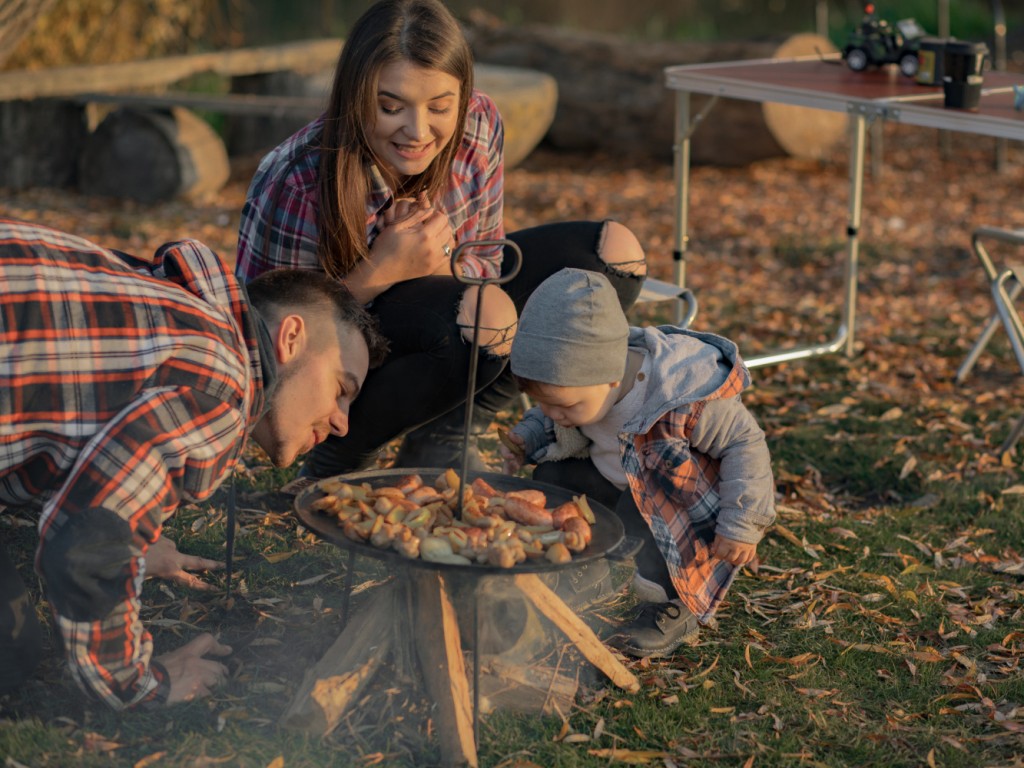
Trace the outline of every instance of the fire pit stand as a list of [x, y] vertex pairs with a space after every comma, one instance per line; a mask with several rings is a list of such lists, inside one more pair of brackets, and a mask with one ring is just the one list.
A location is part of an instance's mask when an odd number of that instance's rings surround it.
[[[399, 553], [346, 539], [334, 521], [309, 508], [321, 492], [313, 485], [300, 492], [295, 500], [296, 513], [306, 527], [348, 551], [341, 611], [346, 624], [336, 642], [308, 672], [281, 719], [282, 725], [322, 736], [331, 733], [388, 656], [408, 672], [416, 668], [435, 707], [434, 722], [443, 764], [476, 766], [481, 694], [480, 577], [510, 579], [508, 593], [549, 621], [583, 657], [619, 687], [632, 692], [639, 690], [639, 681], [540, 576], [545, 573], [579, 567], [602, 558], [626, 559], [638, 543], [625, 538], [621, 521], [609, 510], [591, 501], [595, 517], [591, 542], [570, 564], [529, 561], [508, 569], [484, 565], [453, 565], [406, 559]], [[452, 269], [458, 281], [482, 287], [477, 302], [467, 396], [461, 483], [472, 483], [466, 451], [476, 384], [476, 367], [483, 287], [512, 280], [522, 265], [522, 254], [514, 242], [504, 240], [464, 242], [452, 255]], [[518, 257], [514, 269], [499, 278], [468, 278], [454, 267], [464, 248], [507, 244]], [[350, 621], [349, 610], [357, 554], [387, 561], [396, 578], [377, 588], [357, 621]], [[453, 582], [471, 583], [469, 645], [472, 650], [472, 674], [467, 673]], [[500, 490], [543, 488], [552, 504], [572, 499], [568, 490], [492, 473], [476, 473]], [[340, 476], [346, 483], [392, 484], [407, 474], [438, 475], [445, 469], [402, 469]], [[415, 638], [412, 652], [401, 645], [401, 638]], [[462, 494], [456, 515], [461, 516]]]

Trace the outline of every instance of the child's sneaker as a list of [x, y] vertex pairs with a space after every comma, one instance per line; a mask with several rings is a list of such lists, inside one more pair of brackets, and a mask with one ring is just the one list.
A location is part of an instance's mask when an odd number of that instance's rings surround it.
[[620, 646], [625, 653], [637, 657], [661, 657], [669, 655], [680, 645], [686, 643], [692, 644], [697, 640], [699, 633], [699, 625], [695, 616], [677, 600], [660, 603], [652, 603], [642, 606], [636, 618], [622, 629]]

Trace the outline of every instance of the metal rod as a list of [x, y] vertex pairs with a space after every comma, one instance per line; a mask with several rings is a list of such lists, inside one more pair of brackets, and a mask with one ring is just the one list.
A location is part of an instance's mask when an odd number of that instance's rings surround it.
[[[484, 287], [488, 285], [501, 285], [508, 282], [517, 276], [522, 266], [522, 252], [516, 243], [507, 239], [469, 241], [458, 245], [450, 256], [450, 268], [456, 280], [464, 284], [479, 286], [473, 326], [473, 336], [470, 361], [463, 433], [461, 473], [459, 477], [460, 485], [455, 519], [461, 519], [463, 510], [464, 490], [468, 485], [469, 467], [469, 455], [468, 450], [473, 408], [474, 404], [479, 346], [479, 336]], [[476, 278], [463, 275], [458, 267], [458, 261], [463, 251], [468, 248], [478, 248], [486, 246], [496, 246], [509, 247], [516, 256], [514, 268], [495, 278]]]
[[[968, 353], [964, 361], [958, 369], [955, 378], [955, 383], [962, 384], [973, 368], [985, 348], [1000, 325], [1000, 320], [998, 315], [993, 315], [988, 321], [979, 337]], [[1019, 293], [1019, 285], [1014, 294]]]

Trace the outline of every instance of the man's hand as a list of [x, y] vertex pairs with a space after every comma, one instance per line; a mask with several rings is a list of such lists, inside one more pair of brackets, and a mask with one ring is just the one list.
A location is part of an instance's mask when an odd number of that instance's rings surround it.
[[749, 544], [738, 542], [717, 534], [711, 547], [711, 555], [736, 566], [742, 566], [747, 565], [756, 559], [756, 544]]
[[203, 633], [182, 647], [155, 658], [168, 672], [170, 683], [170, 692], [166, 704], [185, 702], [211, 695], [211, 689], [225, 682], [228, 676], [228, 668], [219, 661], [203, 658], [207, 654], [222, 656], [229, 655], [232, 651], [231, 647], [220, 644], [210, 633]]
[[175, 543], [166, 536], [162, 536], [150, 546], [145, 556], [147, 577], [151, 576], [168, 580], [178, 584], [198, 590], [210, 590], [214, 587], [187, 571], [206, 571], [224, 568], [226, 564], [222, 562], [184, 554], [178, 551]]

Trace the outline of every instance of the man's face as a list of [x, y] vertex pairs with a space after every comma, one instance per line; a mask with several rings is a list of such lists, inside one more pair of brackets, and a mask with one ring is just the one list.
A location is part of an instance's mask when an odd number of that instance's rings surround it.
[[378, 85], [376, 113], [368, 137], [371, 148], [381, 164], [398, 177], [414, 176], [423, 173], [451, 139], [457, 127], [460, 85], [456, 78], [439, 70], [425, 68], [406, 62], [395, 62], [381, 69]]
[[289, 358], [281, 361], [279, 352], [279, 378], [268, 412], [252, 431], [252, 437], [265, 451], [276, 466], [287, 466], [333, 433], [340, 436], [347, 434], [349, 408], [362, 387], [368, 371], [369, 353], [362, 335], [356, 330], [345, 329], [338, 340], [330, 331], [330, 341], [313, 348], [306, 346]]

